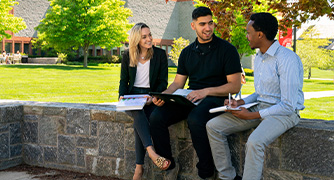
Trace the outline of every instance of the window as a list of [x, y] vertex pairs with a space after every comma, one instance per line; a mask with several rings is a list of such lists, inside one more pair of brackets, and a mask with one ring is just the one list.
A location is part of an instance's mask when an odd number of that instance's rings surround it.
[[26, 54], [29, 54], [29, 44], [24, 44], [24, 51], [22, 51]]
[[11, 53], [12, 51], [12, 43], [5, 43], [5, 49], [6, 53]]
[[114, 47], [112, 50], [112, 55], [118, 55], [117, 52], [117, 47]]
[[14, 53], [16, 53], [18, 50], [21, 54], [22, 51], [21, 50], [21, 43], [15, 43]]
[[172, 46], [168, 46], [168, 54], [169, 54], [172, 48]]

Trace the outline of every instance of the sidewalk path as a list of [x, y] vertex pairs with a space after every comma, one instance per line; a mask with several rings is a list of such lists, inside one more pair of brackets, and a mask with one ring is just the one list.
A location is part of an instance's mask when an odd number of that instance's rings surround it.
[[311, 92], [304, 92], [304, 98], [307, 99], [316, 98], [327, 97], [334, 96], [334, 90], [332, 91], [327, 91]]

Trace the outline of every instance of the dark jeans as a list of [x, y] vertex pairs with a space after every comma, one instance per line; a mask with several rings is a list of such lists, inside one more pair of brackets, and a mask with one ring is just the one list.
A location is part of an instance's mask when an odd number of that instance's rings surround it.
[[171, 160], [172, 163], [169, 169], [173, 169], [175, 166], [175, 162], [172, 156], [169, 132], [168, 127], [182, 120], [187, 119], [188, 127], [190, 130], [193, 145], [197, 154], [199, 161], [196, 166], [198, 169], [198, 174], [202, 179], [209, 177], [213, 175], [215, 169], [212, 156], [210, 147], [209, 142], [206, 131], [206, 124], [210, 119], [222, 113], [209, 113], [209, 109], [217, 107], [222, 106], [226, 97], [214, 97], [211, 96], [207, 97], [195, 108], [187, 107], [173, 103], [166, 104], [161, 107], [157, 107], [152, 113], [150, 117], [150, 125], [151, 133], [155, 148], [157, 153], [162, 156]]
[[[144, 164], [144, 160], [146, 152], [146, 148], [149, 146], [153, 146], [153, 142], [152, 144], [148, 118], [149, 119], [150, 115], [156, 107], [153, 103], [152, 104], [144, 106], [143, 110], [140, 110], [126, 111], [126, 113], [134, 118], [134, 125], [133, 123], [135, 138], [136, 162], [136, 164]], [[147, 88], [135, 88], [135, 86], [131, 92], [131, 94], [147, 94], [150, 90]]]

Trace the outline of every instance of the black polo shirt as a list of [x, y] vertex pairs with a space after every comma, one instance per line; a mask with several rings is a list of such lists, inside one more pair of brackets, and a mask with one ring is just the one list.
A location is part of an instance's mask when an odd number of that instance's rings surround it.
[[182, 50], [178, 62], [177, 74], [189, 76], [189, 89], [197, 90], [209, 87], [215, 87], [223, 85], [227, 83], [227, 79], [226, 76], [235, 73], [242, 72], [239, 55], [236, 49], [233, 45], [226, 41], [213, 35], [213, 39], [209, 42], [204, 44], [199, 43], [197, 39], [191, 44]]

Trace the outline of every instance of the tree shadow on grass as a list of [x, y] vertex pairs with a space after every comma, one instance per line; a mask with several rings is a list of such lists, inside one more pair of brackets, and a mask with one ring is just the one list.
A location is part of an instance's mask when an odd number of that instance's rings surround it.
[[39, 65], [33, 64], [35, 65], [29, 64], [23, 64], [15, 65], [17, 64], [13, 64], [11, 65], [2, 65], [5, 66], [7, 68], [25, 69], [41, 69], [39, 68], [47, 69], [64, 70], [101, 70], [105, 69], [101, 67], [95, 67], [97, 66], [92, 67], [88, 67], [86, 68], [82, 66], [77, 66], [59, 65]]

